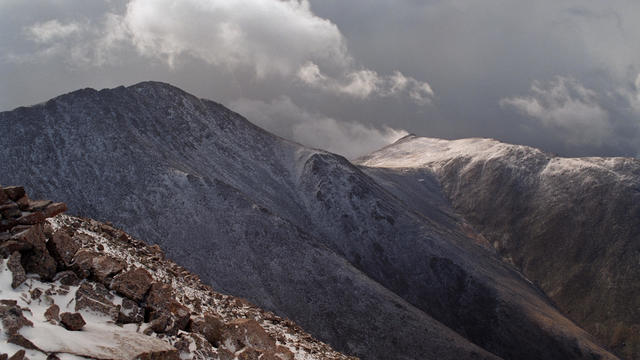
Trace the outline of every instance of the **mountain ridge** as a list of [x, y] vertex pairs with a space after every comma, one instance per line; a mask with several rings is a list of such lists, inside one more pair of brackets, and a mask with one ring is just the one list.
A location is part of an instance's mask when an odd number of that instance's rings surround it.
[[189, 268], [217, 288], [246, 298], [297, 322], [339, 350], [366, 358], [465, 358], [473, 355], [483, 358], [615, 358], [564, 317], [513, 268], [500, 262], [489, 249], [474, 243], [436, 185], [417, 213], [415, 206], [342, 157], [289, 142], [272, 135], [216, 103], [199, 99], [158, 83], [69, 95], [51, 100], [44, 105], [0, 114], [0, 130], [12, 136], [0, 138], [6, 156], [0, 168], [10, 182], [27, 184], [41, 198], [52, 192], [65, 199], [74, 212], [108, 220], [167, 249], [167, 255]]

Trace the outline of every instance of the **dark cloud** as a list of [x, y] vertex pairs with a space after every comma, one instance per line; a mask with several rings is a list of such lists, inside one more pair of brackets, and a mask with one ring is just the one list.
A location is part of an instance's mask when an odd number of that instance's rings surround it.
[[640, 45], [638, 41], [640, 4], [632, 1], [485, 1], [457, 0], [453, 1], [311, 0], [194, 1], [143, 0], [90, 2], [76, 0], [42, 1], [0, 0], [0, 110], [38, 102], [80, 87], [109, 87], [151, 79], [170, 82], [200, 96], [230, 104], [269, 130], [301, 142], [354, 156], [390, 140], [401, 130], [437, 137], [483, 136], [536, 146], [566, 155], [637, 155], [640, 151], [640, 82]]

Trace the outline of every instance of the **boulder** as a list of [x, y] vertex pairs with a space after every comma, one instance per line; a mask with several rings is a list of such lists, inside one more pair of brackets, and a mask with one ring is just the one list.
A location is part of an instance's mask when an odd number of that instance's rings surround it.
[[78, 311], [87, 309], [109, 317], [113, 320], [118, 320], [119, 310], [117, 306], [111, 302], [112, 296], [103, 284], [95, 282], [83, 282], [78, 289], [75, 296], [76, 302], [75, 307], [75, 311]]
[[24, 349], [20, 349], [22, 350], [19, 350], [10, 357], [9, 356], [8, 360], [22, 360], [26, 359], [26, 353]]
[[259, 351], [255, 349], [247, 347], [241, 352], [237, 355], [238, 360], [259, 360], [262, 353]]
[[23, 225], [31, 225], [40, 224], [44, 222], [46, 218], [42, 212], [22, 212], [22, 215], [18, 218], [17, 219], [18, 224]]
[[25, 261], [25, 268], [26, 272], [30, 273], [34, 273], [38, 275], [45, 281], [51, 281], [56, 274], [57, 268], [56, 262], [46, 249], [43, 251], [34, 249], [33, 251], [29, 251], [24, 255]]
[[66, 212], [67, 208], [66, 204], [62, 203], [50, 203], [46, 208], [42, 210], [43, 213], [45, 218], [48, 218], [53, 217], [61, 213]]
[[111, 284], [111, 288], [121, 294], [135, 301], [139, 301], [143, 300], [145, 295], [151, 286], [153, 279], [149, 273], [145, 270], [137, 267], [136, 269], [120, 273], [113, 280]]
[[40, 211], [44, 210], [47, 206], [51, 204], [53, 202], [50, 200], [28, 200], [27, 203], [27, 209], [29, 209], [29, 211]]
[[0, 317], [2, 320], [2, 327], [5, 333], [9, 335], [17, 334], [20, 329], [25, 326], [33, 327], [33, 323], [24, 317], [22, 313], [22, 309], [18, 306], [16, 301], [3, 301], [0, 305]]
[[52, 323], [56, 323], [60, 321], [60, 316], [59, 318], [60, 310], [59, 305], [53, 304], [45, 311], [44, 315], [47, 320], [48, 321]]
[[155, 282], [151, 285], [146, 301], [151, 320], [155, 318], [160, 314], [166, 311], [171, 301], [174, 300], [172, 289], [171, 285]]
[[21, 263], [21, 254], [15, 250], [9, 258], [7, 265], [9, 269], [12, 273], [12, 283], [11, 285], [14, 289], [21, 285], [26, 279], [26, 273]]
[[11, 186], [7, 187], [4, 187], [4, 192], [9, 199], [15, 201], [16, 201], [25, 195], [25, 191], [24, 187], [20, 186]]
[[61, 285], [71, 286], [75, 286], [79, 284], [80, 280], [76, 274], [72, 271], [66, 270], [68, 271], [63, 271], [56, 274], [54, 277], [53, 281], [59, 281]]
[[3, 217], [8, 219], [11, 218], [16, 218], [20, 217], [22, 213], [20, 209], [18, 204], [12, 201], [10, 201], [0, 205], [0, 213]]
[[125, 269], [125, 263], [108, 256], [98, 256], [93, 259], [92, 264], [91, 273], [95, 276], [97, 280], [104, 283], [108, 278], [115, 275], [119, 273]]
[[91, 250], [85, 249], [79, 249], [73, 257], [72, 268], [80, 278], [86, 278], [90, 276], [94, 258], [100, 255]]
[[80, 248], [80, 244], [77, 243], [75, 239], [68, 235], [66, 231], [60, 229], [54, 232], [47, 244], [47, 247], [50, 253], [61, 267], [62, 268], [66, 268], [72, 265], [74, 257]]
[[238, 319], [228, 323], [225, 327], [223, 333], [223, 338], [231, 340], [232, 344], [237, 348], [234, 350], [238, 350], [244, 347], [250, 347], [259, 350], [274, 350], [276, 347], [276, 342], [260, 325], [255, 319]]
[[178, 351], [174, 349], [175, 350], [162, 351], [150, 352], [146, 352], [136, 356], [135, 359], [138, 360], [180, 360], [180, 357]]
[[197, 333], [202, 335], [210, 344], [214, 346], [219, 347], [222, 340], [222, 335], [225, 325], [223, 321], [218, 317], [214, 315], [210, 314], [205, 314], [204, 317], [192, 319], [192, 320], [189, 326], [189, 331]]
[[118, 322], [123, 324], [132, 323], [140, 323], [144, 321], [144, 309], [140, 307], [137, 303], [127, 298], [123, 298], [122, 304], [119, 311], [118, 318]]
[[28, 196], [25, 193], [25, 195], [16, 201], [16, 203], [21, 211], [25, 211], [29, 208], [29, 204], [30, 200]]
[[80, 313], [72, 313], [66, 312], [61, 314], [60, 315], [60, 321], [63, 326], [68, 330], [73, 331], [78, 331], [82, 329], [86, 323]]
[[13, 234], [11, 239], [17, 241], [25, 243], [29, 245], [34, 249], [42, 251], [46, 250], [46, 238], [43, 232], [43, 226], [40, 224], [36, 225], [30, 226], [16, 226], [12, 231]]

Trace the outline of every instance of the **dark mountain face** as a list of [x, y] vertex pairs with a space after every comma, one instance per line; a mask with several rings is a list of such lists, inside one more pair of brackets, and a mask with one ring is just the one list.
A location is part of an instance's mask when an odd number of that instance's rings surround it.
[[82, 90], [50, 100], [44, 104], [0, 114], [0, 138], [2, 183], [24, 183], [35, 196], [65, 198], [71, 213], [112, 221], [136, 236], [162, 245], [172, 259], [198, 274], [218, 290], [246, 298], [283, 316], [292, 318], [317, 337], [340, 350], [367, 359], [447, 359], [480, 358], [531, 359], [614, 358], [592, 342], [588, 335], [559, 313], [538, 289], [484, 246], [475, 243], [481, 238], [450, 206], [435, 177], [424, 177], [419, 189], [410, 190], [396, 174], [374, 169], [364, 172], [340, 156], [303, 147], [267, 133], [218, 104], [196, 98], [164, 83], [142, 83], [131, 87], [100, 91]]
[[[567, 315], [625, 358], [640, 359], [640, 295], [638, 262], [640, 251], [640, 160], [625, 158], [591, 158], [573, 159], [559, 158], [528, 147], [509, 145], [486, 139], [473, 139], [454, 141], [410, 137], [360, 160], [363, 165], [381, 167], [406, 181], [410, 172], [436, 176], [457, 211], [494, 245], [499, 254], [514, 264], [550, 296]], [[431, 196], [429, 191], [424, 191], [423, 197]]]

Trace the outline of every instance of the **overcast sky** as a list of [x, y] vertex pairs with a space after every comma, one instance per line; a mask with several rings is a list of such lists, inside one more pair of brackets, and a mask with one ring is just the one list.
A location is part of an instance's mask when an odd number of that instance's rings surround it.
[[0, 0], [0, 111], [37, 103], [82, 87], [105, 88], [151, 80], [169, 82], [193, 94], [221, 102], [266, 129], [299, 142], [354, 157], [381, 147], [409, 132], [436, 138], [490, 137], [509, 142], [531, 145], [567, 156], [639, 156], [640, 147], [640, 1], [544, 0], [533, 1], [415, 0], [102, 0]]

